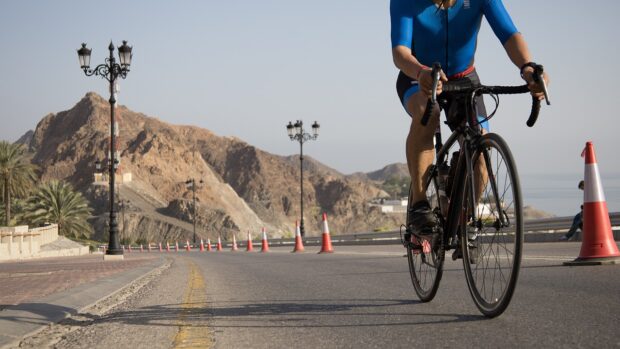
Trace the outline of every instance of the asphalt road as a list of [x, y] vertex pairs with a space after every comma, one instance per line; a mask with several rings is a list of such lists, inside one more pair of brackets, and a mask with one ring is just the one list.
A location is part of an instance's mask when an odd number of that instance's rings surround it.
[[620, 347], [617, 326], [620, 310], [620, 265], [573, 267], [562, 266], [562, 262], [574, 259], [579, 253], [579, 243], [525, 244], [525, 254], [517, 290], [508, 311], [496, 319], [486, 319], [478, 311], [469, 295], [460, 262], [448, 261], [437, 297], [430, 303], [418, 303], [410, 280], [403, 248], [398, 246], [336, 246], [336, 253], [318, 255], [315, 247], [302, 254], [291, 254], [288, 249], [272, 249], [271, 253], [223, 252], [182, 252], [165, 254], [173, 259], [171, 267], [108, 314], [73, 319], [65, 323], [67, 333], [56, 331], [55, 347], [115, 347], [152, 348], [188, 347], [245, 348], [394, 348], [462, 346], [467, 347]]
[[491, 347], [620, 347], [617, 328], [620, 311], [620, 266], [564, 267], [561, 262], [574, 259], [579, 253], [579, 243], [526, 244], [523, 266], [517, 290], [509, 309], [501, 317], [490, 320], [481, 316], [470, 297], [460, 261], [448, 263], [438, 294], [431, 303], [418, 303], [412, 287], [402, 248], [395, 246], [357, 247], [339, 247], [334, 255], [318, 255], [314, 252], [296, 256], [285, 250], [275, 251], [267, 255], [256, 253], [191, 254], [191, 258], [204, 272], [210, 318], [208, 324], [213, 333], [216, 348], [353, 347], [359, 348], [444, 347], [455, 345]]

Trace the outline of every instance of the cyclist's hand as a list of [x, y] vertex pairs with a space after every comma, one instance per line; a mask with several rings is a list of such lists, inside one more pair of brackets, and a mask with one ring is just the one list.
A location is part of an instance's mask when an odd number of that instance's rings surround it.
[[[534, 82], [534, 69], [530, 67], [526, 67], [524, 70], [523, 75], [524, 80], [526, 81], [529, 88], [533, 97], [537, 98], [539, 100], [543, 100], [544, 96], [542, 84]], [[543, 79], [546, 85], [549, 86], [549, 79], [547, 73], [543, 71]]]
[[[419, 77], [419, 81], [420, 89], [426, 97], [430, 97], [432, 93], [433, 80], [432, 73], [432, 69], [425, 69], [420, 72]], [[440, 79], [437, 88], [437, 95], [440, 95], [442, 91], [442, 82], [447, 82], [448, 80], [446, 76], [442, 70], [440, 73]]]

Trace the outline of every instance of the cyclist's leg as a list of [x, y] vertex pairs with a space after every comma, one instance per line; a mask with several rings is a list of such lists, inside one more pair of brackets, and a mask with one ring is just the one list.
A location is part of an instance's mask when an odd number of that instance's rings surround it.
[[[480, 202], [481, 196], [485, 187], [486, 187], [488, 180], [488, 170], [486, 167], [486, 162], [478, 160], [479, 161], [474, 160], [477, 165], [474, 169], [475, 175], [475, 197], [476, 203]], [[477, 117], [479, 121], [484, 120], [487, 116], [486, 108], [482, 96], [476, 96], [476, 107]], [[485, 121], [481, 123], [482, 130], [482, 134], [485, 134], [489, 132], [489, 121]]]
[[415, 212], [411, 212], [412, 221], [415, 228], [426, 227], [435, 225], [435, 220], [427, 203], [426, 191], [425, 184], [429, 168], [432, 164], [434, 159], [435, 153], [433, 142], [433, 137], [439, 121], [438, 115], [440, 111], [436, 107], [433, 115], [426, 126], [421, 125], [420, 121], [425, 109], [427, 98], [422, 92], [417, 91], [404, 101], [408, 112], [411, 116], [411, 123], [409, 132], [406, 143], [406, 152], [408, 167], [411, 178], [411, 188], [412, 208]]

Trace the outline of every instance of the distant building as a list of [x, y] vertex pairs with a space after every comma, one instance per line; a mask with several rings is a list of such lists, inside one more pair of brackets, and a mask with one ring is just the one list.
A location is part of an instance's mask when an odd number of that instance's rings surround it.
[[402, 213], [406, 212], [407, 204], [407, 199], [394, 200], [378, 199], [374, 199], [370, 204], [370, 206], [379, 207], [383, 213]]

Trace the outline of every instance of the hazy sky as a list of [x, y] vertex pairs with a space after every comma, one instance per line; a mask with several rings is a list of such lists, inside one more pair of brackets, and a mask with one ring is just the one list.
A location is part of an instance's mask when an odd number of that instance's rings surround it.
[[[108, 97], [105, 79], [85, 76], [79, 68], [76, 50], [85, 41], [93, 51], [91, 66], [103, 63], [111, 38], [117, 46], [125, 39], [135, 48], [131, 73], [121, 84], [120, 104], [171, 123], [198, 125], [221, 135], [233, 135], [270, 152], [283, 155], [298, 153], [298, 145], [287, 138], [285, 127], [289, 120], [302, 119], [309, 125], [316, 119], [322, 125], [319, 140], [307, 144], [305, 153], [345, 173], [376, 170], [391, 162], [404, 162], [404, 140], [410, 123], [395, 94], [396, 70], [391, 60], [389, 0], [297, 0], [107, 1], [28, 1], [6, 0], [0, 1], [0, 45], [3, 49], [0, 61], [0, 139], [13, 141], [35, 125], [45, 114], [69, 109], [90, 90]], [[531, 47], [535, 61], [544, 64], [551, 77], [552, 107], [543, 107], [538, 125], [531, 130], [524, 125], [530, 108], [528, 96], [501, 97], [501, 109], [490, 126], [509, 141], [522, 173], [583, 172], [583, 160], [579, 157], [587, 139], [594, 142], [601, 172], [620, 173], [618, 157], [618, 109], [619, 53], [617, 19], [620, 2], [609, 0], [595, 2], [577, 1], [504, 0], [505, 5]], [[482, 80], [490, 84], [520, 84], [518, 69], [512, 65], [485, 20], [479, 39], [476, 62]]]

